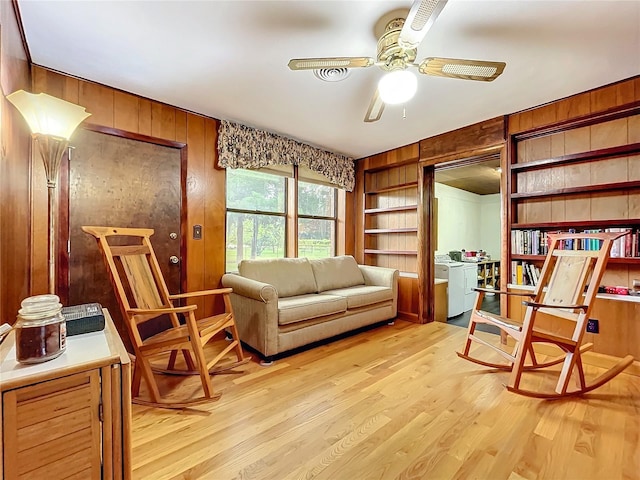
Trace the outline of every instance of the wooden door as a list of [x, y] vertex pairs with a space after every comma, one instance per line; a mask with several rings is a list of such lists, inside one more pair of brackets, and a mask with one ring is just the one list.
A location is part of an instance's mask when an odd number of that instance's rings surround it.
[[[68, 274], [69, 282], [68, 305], [97, 302], [108, 308], [126, 345], [130, 347], [128, 337], [106, 268], [94, 238], [81, 230], [82, 225], [152, 228], [156, 231], [151, 240], [170, 293], [179, 293], [181, 289], [181, 239], [182, 158], [181, 149], [89, 130], [79, 130], [74, 135], [68, 178], [68, 193], [69, 255]], [[177, 257], [178, 263], [171, 263], [171, 256]]]

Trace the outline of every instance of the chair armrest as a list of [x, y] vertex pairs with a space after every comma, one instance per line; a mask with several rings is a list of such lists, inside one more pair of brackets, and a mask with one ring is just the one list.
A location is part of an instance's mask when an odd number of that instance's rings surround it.
[[365, 280], [365, 285], [382, 286], [392, 288], [397, 283], [398, 271], [399, 270], [390, 268], [365, 265], [358, 265], [358, 266], [362, 273]]
[[548, 304], [538, 303], [538, 302], [523, 300], [522, 304], [533, 307], [534, 309], [545, 308], [552, 308], [575, 309], [580, 309], [586, 311], [588, 307], [587, 305], [568, 305]]
[[216, 289], [210, 290], [189, 292], [180, 294], [169, 295], [169, 299], [173, 300], [176, 299], [196, 297], [200, 296], [213, 295], [223, 294], [232, 292], [232, 289], [228, 288], [221, 289]]
[[476, 287], [472, 290], [479, 292], [488, 293], [492, 293], [500, 295], [513, 296], [515, 296], [532, 297], [536, 295], [533, 292], [531, 293], [520, 293], [504, 291], [489, 289]]
[[223, 274], [222, 281], [223, 286], [231, 288], [235, 294], [264, 302], [273, 301], [277, 302], [278, 298], [277, 290], [272, 285], [244, 277], [234, 274]]
[[175, 307], [170, 307], [150, 309], [133, 308], [127, 310], [128, 313], [132, 313], [136, 315], [155, 314], [178, 313], [185, 313], [191, 311], [197, 310], [197, 305], [187, 305], [189, 306]]

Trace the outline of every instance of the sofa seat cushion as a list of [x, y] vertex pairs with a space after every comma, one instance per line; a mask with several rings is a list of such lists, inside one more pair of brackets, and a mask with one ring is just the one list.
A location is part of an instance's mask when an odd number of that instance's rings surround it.
[[315, 293], [317, 289], [313, 271], [308, 259], [306, 258], [279, 258], [277, 259], [267, 259], [243, 260], [239, 263], [238, 267], [240, 275], [254, 280], [272, 285], [276, 290], [279, 297], [287, 297], [306, 294]]
[[352, 256], [338, 256], [326, 258], [310, 260], [310, 262], [315, 278], [318, 292], [349, 287], [356, 285], [364, 285], [365, 281], [364, 277], [355, 260]]
[[321, 293], [319, 295], [340, 296], [345, 297], [347, 301], [347, 308], [352, 309], [370, 305], [386, 301], [393, 300], [393, 291], [391, 288], [380, 286], [371, 286], [364, 285], [346, 288], [329, 290]]
[[286, 325], [318, 317], [346, 312], [347, 306], [347, 300], [344, 296], [312, 294], [283, 298], [278, 299], [278, 321], [279, 325]]

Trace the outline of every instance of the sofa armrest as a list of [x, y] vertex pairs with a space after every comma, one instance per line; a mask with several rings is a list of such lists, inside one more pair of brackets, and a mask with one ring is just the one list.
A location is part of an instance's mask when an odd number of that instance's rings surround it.
[[393, 288], [396, 283], [397, 285], [397, 279], [400, 272], [396, 269], [364, 265], [358, 265], [363, 275], [366, 285], [383, 286]]
[[396, 269], [374, 266], [362, 265], [358, 265], [363, 275], [366, 285], [378, 286], [382, 286], [390, 288], [393, 290], [393, 304], [392, 309], [394, 318], [397, 314], [398, 294], [398, 281], [399, 271]]
[[278, 295], [276, 290], [272, 285], [257, 281], [235, 274], [225, 274], [222, 278], [223, 286], [232, 288], [233, 292], [230, 296], [240, 340], [265, 356], [270, 356], [278, 353]]
[[235, 274], [223, 274], [222, 281], [223, 286], [232, 288], [235, 293], [239, 295], [257, 300], [260, 300], [266, 303], [269, 301], [276, 301], [277, 303], [278, 295], [276, 289], [272, 285], [251, 279]]

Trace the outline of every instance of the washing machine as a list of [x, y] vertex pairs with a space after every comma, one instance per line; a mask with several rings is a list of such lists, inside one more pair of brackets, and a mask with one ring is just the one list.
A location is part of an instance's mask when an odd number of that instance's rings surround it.
[[451, 261], [449, 255], [437, 255], [435, 259], [435, 278], [445, 279], [448, 281], [447, 286], [448, 310], [447, 314], [448, 318], [462, 314], [465, 310], [465, 288], [464, 263]]
[[478, 270], [477, 263], [468, 263], [464, 262], [462, 267], [464, 280], [464, 312], [472, 310], [475, 304], [477, 296], [475, 289], [478, 285]]

